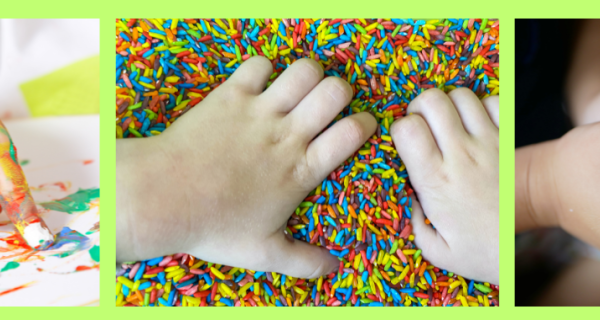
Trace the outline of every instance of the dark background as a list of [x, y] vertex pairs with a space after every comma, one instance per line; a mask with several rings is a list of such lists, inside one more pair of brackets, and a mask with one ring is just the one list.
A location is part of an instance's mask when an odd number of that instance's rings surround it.
[[[564, 90], [571, 54], [570, 50], [576, 41], [577, 29], [577, 20], [552, 20], [548, 19], [538, 20], [520, 19], [515, 21], [515, 59], [515, 85], [515, 147], [519, 147], [548, 140], [559, 138], [572, 128], [568, 115]], [[549, 230], [537, 230], [516, 236], [516, 269], [515, 280], [516, 292], [516, 306], [534, 305], [541, 292], [573, 258], [574, 253], [572, 249], [575, 239], [558, 228]]]

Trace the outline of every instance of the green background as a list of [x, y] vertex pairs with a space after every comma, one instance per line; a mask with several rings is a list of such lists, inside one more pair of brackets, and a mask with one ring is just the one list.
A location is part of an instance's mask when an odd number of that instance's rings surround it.
[[[35, 317], [43, 319], [108, 319], [137, 316], [156, 319], [167, 317], [243, 317], [247, 319], [261, 319], [265, 317], [276, 317], [282, 319], [316, 317], [329, 317], [374, 319], [430, 316], [443, 319], [462, 319], [466, 317], [475, 317], [488, 319], [533, 318], [600, 317], [600, 308], [514, 308], [514, 18], [589, 18], [600, 17], [599, 1], [577, 1], [559, 2], [514, 0], [504, 1], [403, 1], [399, 0], [345, 1], [304, 0], [295, 2], [287, 1], [161, 1], [149, 0], [140, 2], [107, 0], [95, 2], [54, 0], [56, 1], [4, 1], [0, 7], [0, 18], [101, 18], [100, 80], [101, 148], [101, 244], [101, 280], [100, 307], [95, 309], [77, 308], [0, 308], [0, 319]], [[500, 307], [478, 310], [432, 310], [384, 308], [257, 308], [245, 311], [241, 308], [204, 308], [199, 310], [180, 308], [176, 310], [153, 309], [152, 314], [147, 310], [114, 307], [115, 219], [115, 173], [114, 90], [115, 68], [114, 47], [115, 17], [179, 17], [183, 14], [195, 17], [220, 18], [252, 17], [256, 18], [275, 17], [348, 18], [363, 17], [428, 18], [433, 17], [456, 18], [499, 18], [501, 22], [501, 72], [500, 189], [500, 280], [501, 290]]]

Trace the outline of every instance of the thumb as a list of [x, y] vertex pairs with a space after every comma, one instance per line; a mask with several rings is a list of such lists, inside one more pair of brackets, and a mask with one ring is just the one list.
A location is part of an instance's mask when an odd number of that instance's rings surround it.
[[450, 249], [444, 238], [430, 225], [425, 222], [425, 218], [423, 210], [419, 202], [413, 194], [411, 197], [412, 201], [411, 222], [413, 227], [414, 241], [418, 248], [422, 249], [422, 256], [435, 265], [444, 268], [447, 264], [447, 259], [450, 255]]
[[317, 278], [328, 274], [336, 270], [339, 266], [339, 260], [325, 249], [293, 238], [278, 232], [272, 236], [268, 244], [270, 253], [269, 256], [273, 258], [271, 262], [272, 264], [270, 269], [276, 272], [295, 277], [309, 279]]

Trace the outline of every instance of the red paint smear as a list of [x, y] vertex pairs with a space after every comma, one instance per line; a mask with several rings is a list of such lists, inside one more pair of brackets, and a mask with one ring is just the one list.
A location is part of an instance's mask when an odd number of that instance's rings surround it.
[[99, 269], [99, 265], [95, 265], [91, 267], [87, 266], [77, 266], [75, 270], [77, 272], [91, 270], [95, 269]]
[[1, 248], [0, 246], [0, 252], [6, 252], [13, 251], [17, 249], [31, 250], [32, 248], [31, 247], [27, 245], [26, 241], [22, 238], [20, 234], [16, 233], [12, 235], [5, 238], [0, 238], [0, 241], [3, 241], [10, 247], [6, 248]]
[[94, 162], [94, 160], [85, 160], [84, 159], [83, 164], [86, 165], [90, 164]]
[[6, 294], [14, 292], [27, 287], [29, 285], [27, 284], [25, 285], [20, 286], [4, 291], [0, 292], [0, 296], [6, 295]]
[[55, 182], [57, 183], [43, 184], [38, 187], [38, 189], [42, 189], [47, 186], [57, 186], [62, 190], [60, 191], [67, 192], [68, 190], [68, 189], [67, 185], [63, 182]]
[[23, 262], [27, 261], [33, 257], [39, 260], [43, 260], [42, 256], [37, 255], [38, 252], [33, 250], [31, 247], [27, 245], [26, 241], [22, 238], [20, 234], [16, 233], [8, 237], [4, 238], [0, 238], [0, 241], [4, 241], [8, 246], [7, 248], [0, 247], [0, 252], [7, 252], [18, 251], [18, 253], [8, 256], [0, 257], [0, 260], [7, 260], [13, 258], [18, 258], [13, 261]]
[[[95, 269], [99, 270], [99, 264], [98, 264], [91, 266], [87, 266], [81, 265], [76, 267], [74, 271], [70, 272], [62, 273], [51, 272], [49, 273], [60, 274], [66, 274], [79, 272], [91, 270]], [[41, 268], [37, 268], [37, 271], [40, 272], [46, 272], [45, 270]]]

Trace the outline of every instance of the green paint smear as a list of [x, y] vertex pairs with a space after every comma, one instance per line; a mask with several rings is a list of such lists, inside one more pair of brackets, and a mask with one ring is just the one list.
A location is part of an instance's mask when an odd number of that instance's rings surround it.
[[94, 261], [99, 262], [100, 260], [100, 247], [96, 245], [94, 245], [89, 251], [89, 253], [91, 257]]
[[20, 164], [21, 166], [25, 166], [25, 165], [29, 164], [30, 161], [26, 159], [21, 161], [20, 160]]
[[17, 262], [11, 261], [12, 262], [8, 262], [2, 270], [0, 270], [0, 272], [2, 272], [9, 271], [9, 270], [18, 268], [21, 265]]
[[41, 206], [47, 209], [56, 211], [65, 212], [71, 214], [75, 212], [87, 211], [90, 207], [90, 202], [99, 198], [99, 188], [94, 189], [80, 189], [75, 193], [68, 196], [64, 198], [48, 202], [39, 203]]
[[0, 134], [2, 134], [8, 137], [9, 143], [9, 152], [12, 160], [16, 163], [18, 163], [16, 156], [16, 149], [14, 146], [12, 139], [5, 128], [0, 128]]

